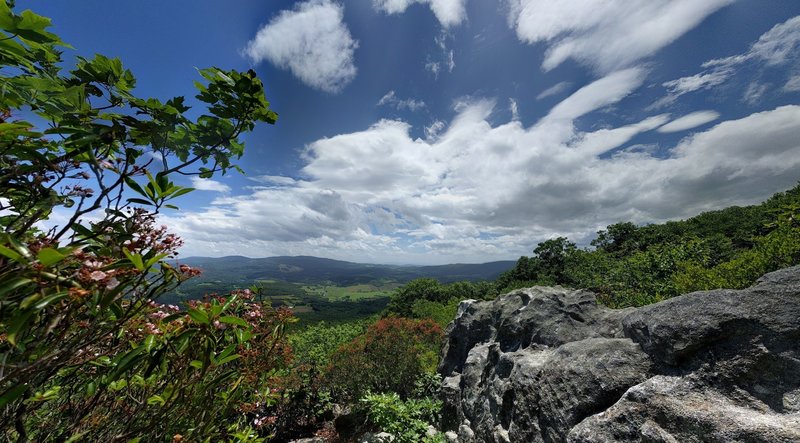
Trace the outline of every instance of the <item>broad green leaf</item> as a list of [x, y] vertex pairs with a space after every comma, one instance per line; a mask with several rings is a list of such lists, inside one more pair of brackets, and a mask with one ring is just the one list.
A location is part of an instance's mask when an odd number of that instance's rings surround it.
[[22, 256], [18, 253], [11, 249], [5, 246], [1, 245], [0, 246], [0, 254], [10, 259], [19, 262], [23, 261], [22, 260]]
[[53, 248], [42, 248], [37, 255], [38, 261], [44, 266], [51, 266], [65, 259], [67, 257], [57, 250]]
[[144, 342], [144, 346], [147, 353], [150, 353], [153, 348], [156, 344], [156, 336], [154, 335], [149, 335], [145, 338]]
[[193, 308], [188, 311], [188, 313], [191, 319], [198, 323], [203, 324], [211, 324], [208, 316], [206, 313], [195, 308]]
[[240, 318], [233, 316], [221, 316], [218, 320], [222, 323], [224, 323], [236, 325], [244, 327], [248, 327], [248, 323], [244, 320]]

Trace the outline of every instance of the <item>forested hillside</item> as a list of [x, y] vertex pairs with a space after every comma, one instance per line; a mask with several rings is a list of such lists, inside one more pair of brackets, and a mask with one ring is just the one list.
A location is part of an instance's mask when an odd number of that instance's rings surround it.
[[496, 280], [499, 291], [535, 284], [588, 288], [603, 294], [603, 302], [613, 307], [640, 306], [692, 291], [719, 288], [745, 288], [766, 272], [800, 263], [800, 185], [785, 192], [777, 193], [762, 204], [744, 207], [733, 207], [703, 213], [687, 220], [640, 226], [627, 222], [614, 224], [599, 232], [591, 248], [579, 249], [566, 238], [556, 238], [540, 243], [531, 257], [520, 257], [515, 267]]

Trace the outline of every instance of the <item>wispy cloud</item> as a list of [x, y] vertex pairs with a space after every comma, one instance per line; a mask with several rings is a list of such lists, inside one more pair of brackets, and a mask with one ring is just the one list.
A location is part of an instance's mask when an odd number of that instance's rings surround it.
[[399, 110], [407, 109], [411, 111], [416, 111], [422, 109], [426, 106], [424, 101], [408, 98], [410, 99], [398, 99], [394, 90], [389, 90], [377, 103], [378, 106], [382, 106], [387, 105]]
[[543, 91], [538, 95], [537, 94], [536, 100], [541, 100], [548, 97], [553, 96], [560, 94], [568, 89], [572, 84], [566, 81], [563, 81], [558, 83], [553, 86], [548, 88]]
[[197, 177], [191, 177], [192, 187], [196, 189], [202, 191], [210, 191], [224, 193], [228, 193], [232, 190], [228, 185], [211, 179], [205, 179]]
[[696, 111], [674, 120], [658, 128], [658, 132], [665, 133], [669, 133], [683, 131], [703, 125], [719, 119], [720, 115], [718, 112], [708, 110], [704, 111]]
[[339, 92], [356, 77], [357, 70], [354, 64], [354, 53], [358, 44], [343, 21], [343, 6], [328, 0], [310, 0], [296, 5], [294, 9], [283, 11], [259, 30], [254, 38], [247, 45], [243, 53], [256, 63], [266, 60], [279, 67], [289, 70], [304, 83], [314, 88], [333, 93]]
[[[662, 83], [669, 93], [657, 102], [652, 108], [657, 108], [675, 102], [681, 95], [702, 90], [708, 90], [721, 85], [737, 75], [743, 65], [750, 64], [759, 68], [777, 66], [797, 61], [800, 57], [800, 16], [797, 16], [775, 26], [760, 36], [758, 40], [752, 44], [746, 52], [727, 57], [709, 60], [702, 64], [703, 71], [699, 73]], [[766, 91], [767, 85], [751, 80], [743, 97], [743, 101], [750, 104], [755, 104]]]
[[545, 70], [551, 70], [571, 58], [594, 68], [603, 74], [631, 66], [640, 60], [652, 55], [696, 26], [712, 13], [733, 2], [733, 0], [608, 0], [604, 1], [592, 0], [507, 0], [509, 7], [509, 23], [515, 30], [520, 40], [529, 43], [546, 43], [548, 47], [542, 66]]

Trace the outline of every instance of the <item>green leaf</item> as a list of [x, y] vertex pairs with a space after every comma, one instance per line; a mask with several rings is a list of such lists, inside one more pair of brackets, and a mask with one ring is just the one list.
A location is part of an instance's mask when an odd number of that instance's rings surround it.
[[166, 403], [166, 401], [162, 396], [158, 395], [153, 395], [147, 399], [147, 404], [150, 405], [155, 405], [164, 406]]
[[0, 245], [0, 254], [10, 259], [19, 262], [23, 261], [22, 260], [22, 256], [16, 252], [6, 246]]
[[123, 247], [122, 251], [131, 263], [135, 266], [138, 271], [144, 271], [145, 269], [142, 256], [141, 255], [130, 252], [127, 248]]
[[248, 327], [248, 323], [244, 320], [240, 318], [233, 316], [221, 316], [218, 320], [222, 323], [224, 323], [236, 325], [244, 327]]
[[126, 200], [130, 203], [133, 203], [148, 206], [148, 205], [152, 206], [154, 204], [151, 202], [143, 199], [137, 198], [129, 198]]
[[241, 357], [239, 354], [232, 354], [234, 355], [227, 356], [216, 360], [216, 365], [220, 366], [224, 364], [237, 359]]
[[22, 277], [15, 277], [8, 281], [3, 283], [2, 287], [0, 287], [0, 296], [3, 296], [12, 291], [18, 288], [27, 284], [32, 283], [32, 280]]
[[150, 353], [156, 344], [156, 336], [154, 335], [148, 335], [145, 339], [143, 344], [147, 353]]
[[28, 388], [27, 384], [20, 384], [10, 388], [3, 393], [0, 397], [0, 408], [4, 407], [8, 404], [12, 402], [21, 396]]
[[8, 342], [17, 347], [17, 337], [21, 331], [23, 331], [34, 313], [34, 310], [28, 310], [16, 316], [11, 319], [8, 325], [7, 334], [6, 338]]
[[191, 319], [198, 323], [203, 324], [211, 324], [208, 316], [206, 313], [195, 308], [193, 308], [188, 311], [188, 313]]
[[63, 291], [56, 293], [43, 298], [35, 302], [34, 309], [39, 310], [43, 309], [51, 304], [64, 298], [68, 296], [68, 291]]
[[44, 266], [51, 266], [63, 260], [66, 256], [57, 250], [53, 248], [42, 248], [37, 255], [39, 262]]

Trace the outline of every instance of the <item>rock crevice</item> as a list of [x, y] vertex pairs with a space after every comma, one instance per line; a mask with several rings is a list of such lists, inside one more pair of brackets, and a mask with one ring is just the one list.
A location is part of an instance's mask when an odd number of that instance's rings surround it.
[[615, 310], [598, 305], [594, 294], [589, 291], [539, 287], [518, 290], [487, 302], [462, 301], [456, 320], [449, 326], [440, 369], [443, 379], [443, 426], [452, 440], [463, 442], [693, 442], [697, 441], [800, 442], [800, 266], [768, 274], [746, 290], [719, 290], [691, 293], [646, 307]]

